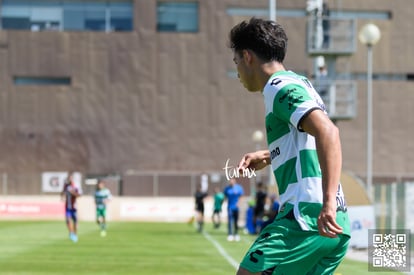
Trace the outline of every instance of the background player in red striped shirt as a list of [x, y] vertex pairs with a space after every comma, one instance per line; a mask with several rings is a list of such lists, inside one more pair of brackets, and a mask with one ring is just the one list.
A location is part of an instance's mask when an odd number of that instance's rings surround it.
[[69, 238], [74, 242], [78, 242], [77, 229], [77, 215], [76, 202], [77, 198], [81, 195], [80, 189], [78, 188], [73, 180], [73, 174], [69, 173], [63, 189], [61, 193], [61, 197], [65, 202], [65, 214], [66, 224], [69, 231]]

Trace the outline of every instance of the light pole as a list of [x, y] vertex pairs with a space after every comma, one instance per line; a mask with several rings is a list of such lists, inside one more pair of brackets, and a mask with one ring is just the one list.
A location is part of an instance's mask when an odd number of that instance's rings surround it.
[[[264, 135], [262, 131], [258, 130], [257, 130], [253, 133], [252, 138], [252, 139], [255, 144], [255, 149], [256, 151], [260, 150], [261, 144], [264, 138]], [[260, 181], [260, 176], [258, 176], [258, 177]]]
[[[257, 130], [253, 132], [252, 139], [255, 144], [255, 149], [256, 151], [260, 150], [260, 144], [264, 138], [264, 135], [262, 131], [261, 130]], [[260, 171], [257, 175], [256, 181], [253, 182], [253, 181], [250, 182], [250, 186], [251, 190], [250, 191], [251, 195], [253, 195], [255, 191], [255, 187], [254, 185], [261, 180], [261, 178]]]
[[276, 0], [269, 0], [269, 19], [273, 21], [276, 21], [276, 15], [277, 11], [275, 10], [277, 10], [276, 5], [277, 5]]
[[372, 66], [373, 52], [372, 54], [373, 46], [380, 40], [381, 34], [379, 29], [375, 24], [369, 23], [362, 27], [359, 33], [359, 39], [361, 43], [367, 46], [367, 190], [368, 196], [371, 202], [373, 202], [372, 175], [373, 149], [373, 135], [372, 116], [373, 112], [372, 93]]
[[256, 151], [260, 149], [260, 144], [262, 141], [264, 137], [264, 135], [262, 131], [258, 130], [257, 130], [253, 133], [252, 138], [252, 139], [255, 143], [256, 147]]

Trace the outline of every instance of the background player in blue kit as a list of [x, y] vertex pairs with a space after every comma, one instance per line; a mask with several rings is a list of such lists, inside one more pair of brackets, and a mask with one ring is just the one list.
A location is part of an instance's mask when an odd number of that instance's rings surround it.
[[225, 187], [223, 192], [227, 200], [228, 222], [228, 234], [227, 241], [239, 241], [240, 237], [238, 234], [238, 229], [239, 209], [240, 197], [244, 195], [244, 191], [241, 185], [237, 183], [235, 178], [231, 178], [228, 185]]

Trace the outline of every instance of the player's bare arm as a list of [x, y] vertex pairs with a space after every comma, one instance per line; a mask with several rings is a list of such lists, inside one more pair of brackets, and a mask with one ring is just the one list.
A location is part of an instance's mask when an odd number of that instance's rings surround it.
[[68, 191], [74, 196], [77, 197], [81, 196], [80, 195], [80, 194], [78, 190], [72, 190], [74, 189]]
[[336, 222], [336, 211], [337, 207], [336, 196], [340, 179], [342, 160], [341, 146], [338, 128], [335, 126], [325, 113], [320, 110], [314, 110], [304, 118], [300, 126], [301, 126], [303, 130], [315, 137], [316, 147], [322, 173], [323, 203], [322, 210], [318, 218], [318, 228], [320, 235], [333, 238], [342, 233], [342, 229]]
[[60, 194], [61, 200], [64, 201], [65, 199], [66, 184], [67, 183], [65, 183], [63, 188]]
[[261, 150], [259, 151], [253, 152], [245, 154], [241, 160], [238, 167], [239, 170], [248, 169], [260, 170], [264, 168], [268, 165], [270, 164], [270, 154], [269, 150]]

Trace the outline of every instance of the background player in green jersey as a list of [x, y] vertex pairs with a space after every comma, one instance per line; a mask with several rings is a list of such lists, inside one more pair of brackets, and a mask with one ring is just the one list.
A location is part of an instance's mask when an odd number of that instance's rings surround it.
[[95, 194], [96, 214], [96, 220], [101, 230], [101, 235], [102, 237], [106, 236], [106, 211], [107, 207], [106, 206], [112, 196], [110, 191], [109, 189], [105, 187], [105, 184], [103, 180], [99, 180]]
[[224, 200], [224, 195], [221, 191], [220, 187], [216, 186], [214, 189], [214, 198], [213, 196], [214, 201], [214, 205], [212, 217], [212, 221], [214, 225], [214, 228], [218, 229], [220, 227], [221, 223], [221, 217], [222, 207]]
[[249, 92], [261, 91], [264, 99], [268, 150], [258, 151], [244, 155], [239, 164], [239, 170], [252, 169], [260, 170], [270, 164], [274, 173], [279, 190], [280, 210], [275, 220], [264, 228], [243, 259], [238, 270], [238, 275], [255, 274], [323, 275], [332, 274], [346, 254], [350, 236], [350, 229], [345, 202], [340, 182], [342, 159], [339, 130], [328, 117], [322, 100], [309, 81], [304, 77], [286, 70], [283, 64], [286, 52], [288, 39], [282, 27], [274, 21], [252, 18], [233, 27], [229, 34], [230, 44], [240, 81]]

